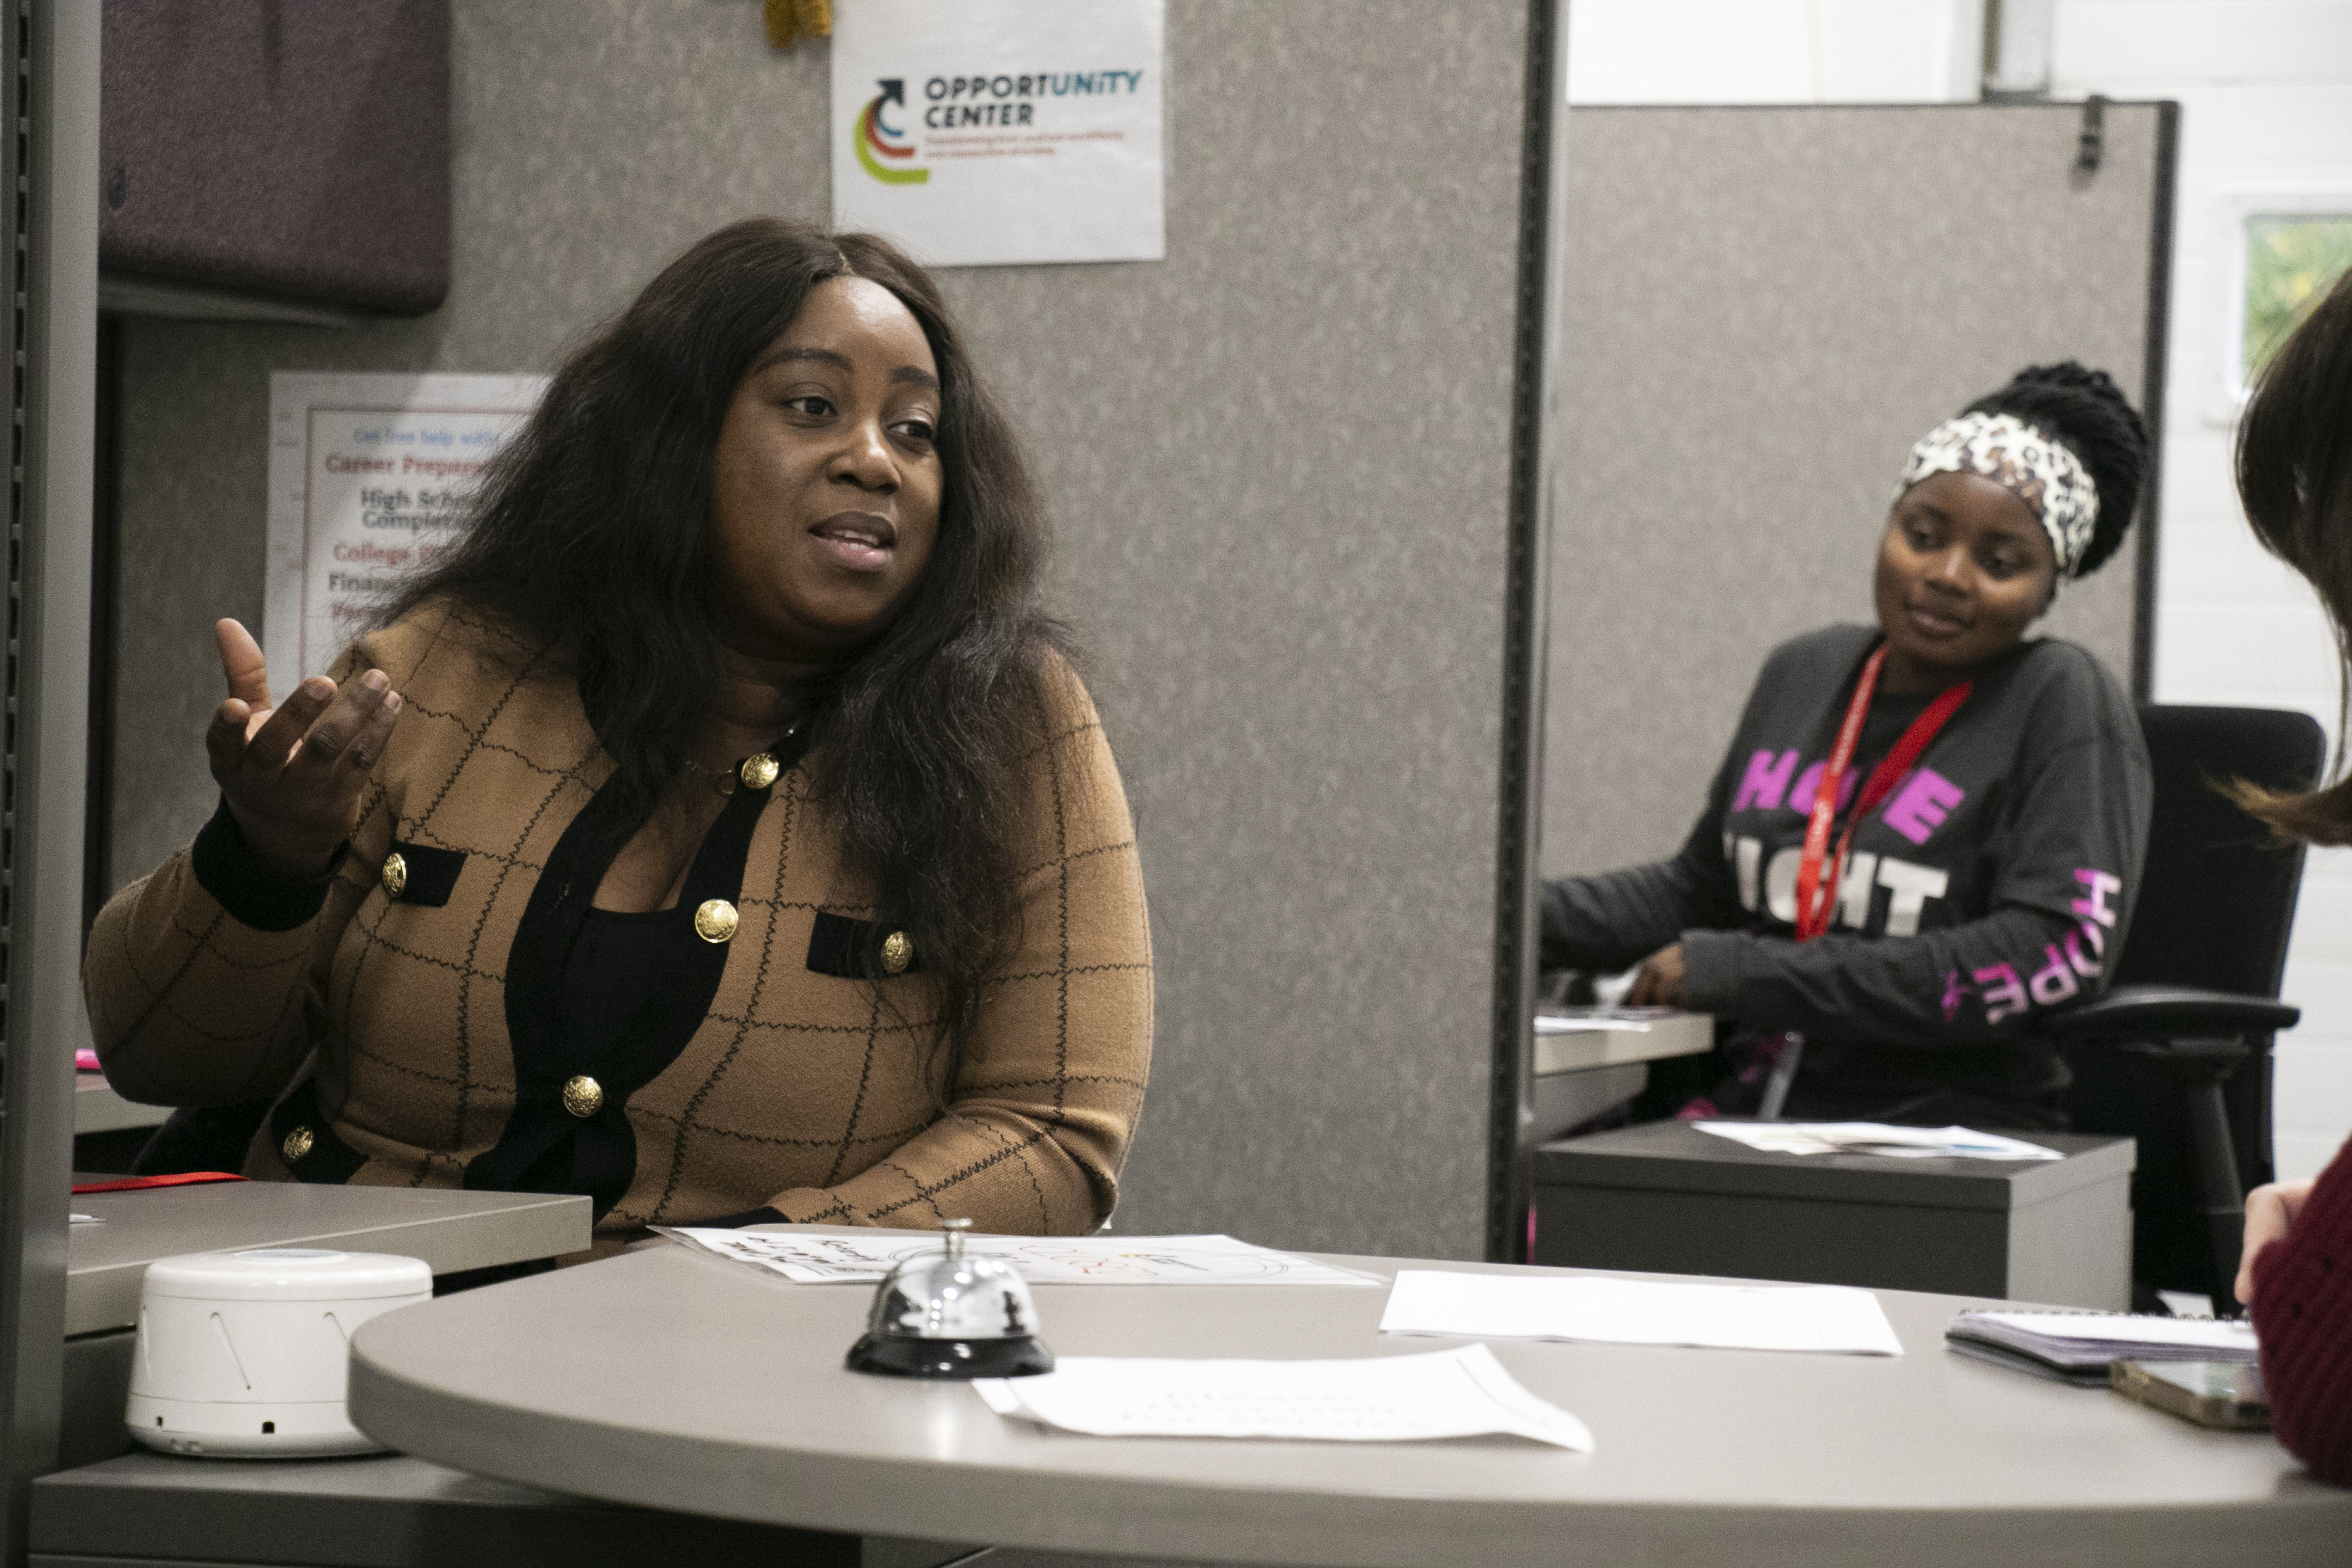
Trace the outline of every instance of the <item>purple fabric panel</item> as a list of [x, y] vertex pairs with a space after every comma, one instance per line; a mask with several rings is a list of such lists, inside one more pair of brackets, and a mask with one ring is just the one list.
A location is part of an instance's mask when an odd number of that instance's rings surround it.
[[439, 306], [449, 285], [450, 33], [448, 0], [104, 0], [102, 49], [100, 265], [109, 273], [413, 315]]

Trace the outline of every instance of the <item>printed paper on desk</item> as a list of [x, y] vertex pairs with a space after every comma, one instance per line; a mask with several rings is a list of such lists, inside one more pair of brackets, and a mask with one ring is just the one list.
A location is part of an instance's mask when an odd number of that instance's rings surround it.
[[1906, 1158], [1957, 1157], [2009, 1161], [2044, 1161], [2063, 1159], [2062, 1152], [2038, 1144], [1955, 1125], [1936, 1129], [1863, 1122], [1789, 1123], [1783, 1122], [1695, 1121], [1695, 1129], [1762, 1151], [1798, 1154], [1857, 1153]]
[[[1010, 1262], [1033, 1284], [1370, 1285], [1379, 1279], [1220, 1236], [1040, 1237], [974, 1235], [968, 1239], [967, 1253]], [[660, 1232], [731, 1259], [751, 1264], [801, 1283], [876, 1282], [904, 1259], [940, 1252], [940, 1237], [904, 1235], [849, 1236], [791, 1230], [744, 1230], [697, 1227], [654, 1227]]]
[[1273, 1438], [1334, 1441], [1415, 1441], [1507, 1433], [1583, 1453], [1592, 1451], [1592, 1436], [1581, 1421], [1531, 1394], [1511, 1377], [1485, 1345], [1472, 1345], [1435, 1353], [1347, 1360], [1193, 1360], [1064, 1357], [1051, 1373], [1016, 1379], [976, 1380], [971, 1385], [997, 1414], [1084, 1435]]
[[1900, 1356], [1904, 1349], [1873, 1292], [1848, 1287], [1677, 1284], [1597, 1277], [1497, 1275], [1406, 1269], [1398, 1274], [1381, 1322], [1383, 1332], [1486, 1339], [1537, 1339]]

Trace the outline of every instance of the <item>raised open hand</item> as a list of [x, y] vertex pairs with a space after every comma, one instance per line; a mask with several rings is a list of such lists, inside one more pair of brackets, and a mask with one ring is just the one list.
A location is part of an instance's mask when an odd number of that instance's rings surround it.
[[222, 619], [214, 629], [229, 695], [216, 710], [205, 738], [210, 767], [246, 839], [263, 862], [289, 879], [320, 876], [356, 826], [364, 783], [386, 742], [403, 705], [383, 671], [372, 669], [338, 689], [334, 681], [320, 676], [304, 681], [280, 704], [271, 707], [265, 656], [247, 629], [235, 619]]

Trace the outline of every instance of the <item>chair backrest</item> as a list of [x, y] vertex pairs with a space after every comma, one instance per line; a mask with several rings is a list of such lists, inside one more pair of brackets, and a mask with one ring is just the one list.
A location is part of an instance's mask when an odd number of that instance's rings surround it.
[[2134, 919], [2115, 983], [2189, 985], [2263, 997], [2278, 996], [2304, 859], [2303, 847], [2280, 844], [2264, 825], [2243, 813], [2215, 786], [2236, 778], [2282, 791], [2307, 789], [2317, 781], [2325, 756], [2325, 733], [2309, 715], [2282, 710], [2142, 705], [2140, 717], [2153, 767], [2155, 793], [2149, 844]]
[[[2139, 711], [2154, 772], [2154, 798], [2149, 843], [2133, 920], [2114, 984], [2188, 985], [2270, 999], [2279, 994], [2305, 856], [2302, 846], [2283, 844], [2215, 787], [2234, 779], [2281, 790], [2308, 789], [2318, 781], [2325, 760], [2325, 733], [2307, 714], [2281, 710], [2143, 704]], [[2077, 1131], [2133, 1135], [2139, 1142], [2138, 1169], [2133, 1180], [2135, 1278], [2148, 1286], [2204, 1291], [2223, 1306], [2229, 1282], [2215, 1279], [2180, 1084], [2159, 1065], [2096, 1046], [2065, 1049], [2074, 1078], [2067, 1107]], [[2223, 1088], [2242, 1190], [2273, 1178], [2270, 1041], [2264, 1037]]]

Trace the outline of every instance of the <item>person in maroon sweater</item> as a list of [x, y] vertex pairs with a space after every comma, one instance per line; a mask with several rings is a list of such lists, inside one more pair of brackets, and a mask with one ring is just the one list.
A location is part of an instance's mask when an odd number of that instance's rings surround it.
[[2258, 1187], [2248, 1198], [2246, 1248], [2236, 1289], [2254, 1321], [2277, 1438], [2319, 1478], [2340, 1486], [2352, 1486], [2352, 1155], [2341, 1151], [2318, 1179]]
[[[2243, 1257], [2235, 1292], [2252, 1311], [2278, 1440], [2324, 1480], [2352, 1487], [2352, 1144], [2315, 1180], [2258, 1187], [2248, 1198]], [[2260, 378], [2239, 431], [2236, 479], [2249, 521], [2265, 547], [2312, 582], [2338, 632], [2339, 647], [2352, 652], [2352, 276], [2345, 278], [2292, 335]], [[2282, 833], [2322, 844], [2352, 844], [2352, 776], [2309, 794], [2280, 795], [2241, 785], [2235, 792], [2242, 804]]]

